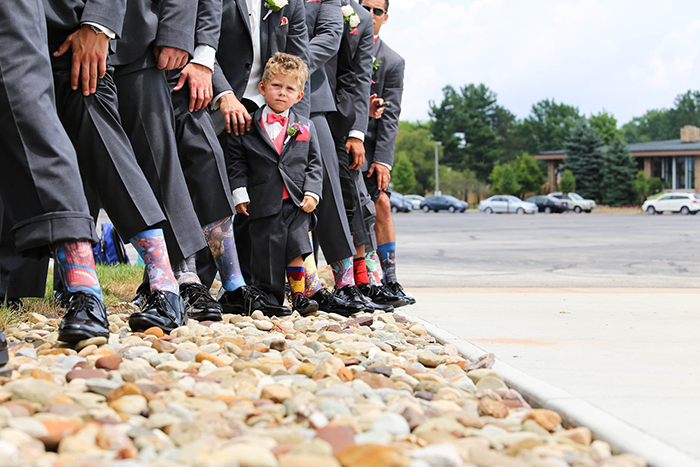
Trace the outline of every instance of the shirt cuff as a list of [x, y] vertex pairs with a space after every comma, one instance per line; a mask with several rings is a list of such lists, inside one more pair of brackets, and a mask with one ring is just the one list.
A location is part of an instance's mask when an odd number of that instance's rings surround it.
[[208, 68], [213, 72], [214, 68], [216, 51], [213, 47], [206, 45], [199, 45], [195, 47], [193, 59], [192, 58], [191, 63], [199, 64]]
[[386, 167], [390, 170], [392, 170], [392, 166], [388, 164], [383, 162], [377, 162], [379, 161], [375, 162], [378, 164]]
[[351, 130], [348, 135], [348, 138], [354, 138], [358, 139], [363, 142], [365, 141], [365, 135], [363, 132], [356, 130]]
[[232, 191], [232, 195], [234, 206], [245, 203], [249, 203], [250, 201], [247, 191], [246, 187], [240, 187]]
[[115, 39], [116, 37], [116, 33], [110, 29], [104, 26], [94, 22], [84, 22], [80, 25], [85, 25], [92, 26], [98, 29], [104, 33], [109, 39]]
[[316, 194], [312, 192], [305, 192], [305, 196], [309, 196], [315, 199], [315, 200], [317, 204], [319, 203], [320, 199], [319, 195]]
[[228, 90], [223, 92], [222, 92], [215, 96], [212, 100], [210, 105], [212, 110], [217, 110], [219, 107], [219, 99], [225, 95], [230, 94], [234, 94], [232, 90]]

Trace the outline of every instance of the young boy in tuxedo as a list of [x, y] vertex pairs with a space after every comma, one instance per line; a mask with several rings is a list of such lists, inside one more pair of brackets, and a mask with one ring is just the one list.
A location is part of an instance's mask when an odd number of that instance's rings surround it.
[[308, 67], [299, 57], [283, 53], [276, 53], [267, 63], [258, 90], [265, 99], [266, 105], [254, 113], [251, 130], [243, 135], [229, 134], [226, 152], [230, 182], [237, 214], [248, 216], [251, 245], [251, 270], [254, 285], [282, 304], [285, 290], [285, 271], [292, 293], [292, 308], [303, 315], [315, 312], [318, 308], [318, 303], [305, 297], [305, 278], [303, 261], [312, 251], [308, 233], [314, 227], [316, 218], [313, 213], [319, 201], [323, 180], [323, 176], [317, 133], [311, 121], [295, 114], [290, 108], [302, 99], [304, 86], [308, 76]]

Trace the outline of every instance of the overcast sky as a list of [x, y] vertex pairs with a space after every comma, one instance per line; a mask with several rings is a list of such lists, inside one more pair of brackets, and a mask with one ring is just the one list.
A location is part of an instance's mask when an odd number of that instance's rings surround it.
[[700, 90], [700, 3], [696, 0], [560, 0], [391, 0], [389, 20], [381, 32], [383, 40], [407, 60], [402, 116], [403, 120], [428, 120], [428, 101], [441, 101], [442, 87], [449, 84], [458, 87], [471, 83], [483, 83], [498, 94], [498, 102], [521, 118], [527, 116], [533, 103], [548, 98], [576, 106], [586, 115], [606, 109], [616, 117], [620, 125], [650, 109], [672, 106], [675, 96], [690, 89]]

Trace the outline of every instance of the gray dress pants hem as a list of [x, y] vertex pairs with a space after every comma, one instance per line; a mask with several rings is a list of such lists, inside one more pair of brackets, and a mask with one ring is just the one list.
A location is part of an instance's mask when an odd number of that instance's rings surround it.
[[93, 220], [88, 214], [80, 212], [59, 212], [57, 213], [48, 213], [25, 220], [16, 224], [13, 229], [16, 239], [16, 250], [24, 256], [39, 258], [49, 253], [48, 246], [54, 244], [77, 239], [86, 240], [94, 244], [98, 241]]

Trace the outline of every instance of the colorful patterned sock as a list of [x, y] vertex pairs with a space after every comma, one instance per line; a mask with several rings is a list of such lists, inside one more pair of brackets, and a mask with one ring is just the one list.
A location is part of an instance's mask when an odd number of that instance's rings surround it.
[[211, 251], [221, 278], [223, 288], [227, 291], [233, 291], [246, 284], [242, 274], [235, 244], [232, 221], [232, 217], [230, 216], [208, 225], [203, 228], [204, 234], [209, 247]]
[[102, 301], [103, 297], [101, 288], [96, 273], [93, 252], [90, 242], [83, 240], [75, 240], [52, 245], [55, 262], [57, 265], [66, 288], [70, 292], [84, 292], [96, 296]]
[[339, 289], [347, 285], [355, 285], [353, 274], [353, 258], [352, 257], [334, 262], [331, 265], [335, 281], [335, 288]]
[[311, 297], [323, 287], [318, 272], [314, 254], [312, 253], [304, 260], [305, 276], [305, 292], [307, 297]]
[[151, 291], [159, 290], [179, 294], [179, 287], [178, 282], [174, 275], [169, 259], [168, 253], [162, 229], [152, 229], [141, 232], [130, 239], [130, 241], [137, 251], [144, 262], [149, 279], [150, 287]]
[[359, 258], [353, 258], [353, 272], [355, 283], [357, 286], [370, 283], [367, 270], [365, 257]]
[[291, 291], [291, 297], [293, 298], [299, 295], [303, 295], [305, 290], [305, 267], [299, 267], [287, 266], [286, 269], [287, 276]]
[[376, 250], [372, 250], [374, 251], [367, 252], [365, 256], [366, 263], [366, 267], [368, 272], [369, 280], [370, 284], [376, 286], [381, 285], [382, 281], [381, 276], [381, 266]]
[[397, 282], [395, 253], [396, 247], [395, 242], [389, 242], [378, 245], [377, 250], [381, 259], [381, 263], [384, 274], [384, 279], [386, 283]]

